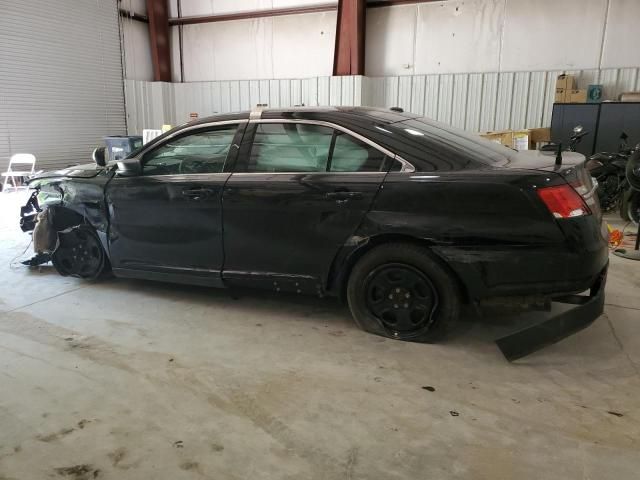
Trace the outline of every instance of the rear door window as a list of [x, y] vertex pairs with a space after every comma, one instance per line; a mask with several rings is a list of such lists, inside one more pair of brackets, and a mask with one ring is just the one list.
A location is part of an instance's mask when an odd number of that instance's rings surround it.
[[327, 168], [330, 149], [332, 143], [333, 129], [328, 127], [313, 124], [295, 123], [258, 123], [247, 164], [247, 172], [325, 172]]

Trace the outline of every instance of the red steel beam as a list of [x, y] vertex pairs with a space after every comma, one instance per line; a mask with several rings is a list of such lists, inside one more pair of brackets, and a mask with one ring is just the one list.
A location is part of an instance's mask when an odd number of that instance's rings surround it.
[[154, 75], [154, 81], [158, 81], [171, 82], [172, 78], [171, 69], [170, 42], [169, 31], [169, 17], [168, 0], [147, 0], [147, 14], [149, 21], [150, 42]]
[[339, 0], [338, 8], [333, 71], [333, 75], [364, 75], [364, 70], [365, 42], [366, 0]]

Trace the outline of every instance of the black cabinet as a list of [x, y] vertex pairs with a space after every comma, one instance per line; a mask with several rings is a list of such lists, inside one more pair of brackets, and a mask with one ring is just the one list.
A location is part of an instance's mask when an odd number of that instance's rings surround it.
[[594, 152], [598, 127], [598, 121], [601, 104], [563, 104], [555, 103], [553, 107], [551, 126], [551, 139], [553, 143], [562, 143], [563, 148], [568, 148], [571, 134], [574, 127], [581, 124], [589, 134], [585, 136], [577, 147], [577, 151], [585, 155], [590, 155]]
[[586, 155], [590, 155], [596, 152], [617, 152], [620, 144], [620, 136], [623, 131], [629, 136], [627, 143], [632, 147], [640, 142], [640, 102], [604, 102], [600, 104], [554, 104], [551, 125], [551, 140], [555, 143], [561, 142], [566, 149], [573, 129], [576, 125], [581, 125], [589, 132], [577, 147], [577, 151]]
[[601, 103], [600, 118], [598, 132], [595, 149], [598, 152], [614, 152], [618, 151], [621, 133], [624, 132], [629, 136], [627, 143], [632, 147], [640, 142], [640, 103], [607, 103]]

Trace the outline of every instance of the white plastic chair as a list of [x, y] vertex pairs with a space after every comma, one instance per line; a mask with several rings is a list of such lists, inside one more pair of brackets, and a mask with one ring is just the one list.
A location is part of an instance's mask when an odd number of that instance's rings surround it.
[[[35, 166], [36, 158], [33, 154], [23, 153], [18, 153], [11, 156], [8, 168], [6, 172], [1, 175], [5, 177], [3, 185], [3, 192], [7, 191], [7, 186], [10, 180], [15, 191], [19, 190], [15, 178], [20, 177], [29, 176], [35, 173]], [[20, 165], [18, 170], [14, 169], [15, 165]], [[26, 165], [29, 165], [28, 170], [24, 169]]]

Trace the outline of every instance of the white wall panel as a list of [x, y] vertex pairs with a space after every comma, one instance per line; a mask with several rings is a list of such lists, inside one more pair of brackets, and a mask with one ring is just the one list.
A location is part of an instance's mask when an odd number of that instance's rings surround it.
[[414, 57], [415, 27], [416, 7], [412, 5], [384, 8], [376, 8], [367, 10], [366, 27], [366, 44], [365, 67], [366, 74], [370, 76], [403, 75], [413, 74]]
[[598, 68], [608, 0], [538, 0], [534, 2], [527, 0], [506, 0], [506, 7], [504, 32], [500, 71], [527, 70], [540, 70], [572, 68]]
[[183, 29], [183, 60], [185, 76], [184, 81], [204, 81], [212, 79], [225, 80], [231, 80], [261, 78], [273, 78], [272, 54], [273, 18], [262, 18], [258, 19], [206, 24], [186, 25]]
[[640, 14], [640, 0], [450, 0], [441, 2], [370, 9], [367, 13], [366, 57], [366, 75], [374, 76], [448, 73], [534, 71], [636, 67], [640, 65], [640, 34], [636, 24]]
[[[314, 14], [253, 19], [205, 24], [187, 25], [183, 26], [183, 57], [184, 81], [190, 81], [287, 78], [303, 73], [307, 76], [330, 75], [332, 68], [336, 17], [336, 13], [318, 13]], [[177, 46], [177, 28], [173, 28], [173, 58], [174, 78], [179, 80], [179, 50]]]
[[416, 26], [414, 70], [416, 74], [429, 73], [451, 73], [497, 71], [499, 67], [500, 39], [504, 13], [504, 0], [467, 0], [430, 3], [413, 6], [417, 15]]
[[[150, 48], [150, 42], [148, 26], [147, 24], [127, 18], [121, 18], [122, 35], [124, 49], [124, 73], [126, 78], [138, 80], [153, 80], [153, 67]], [[177, 71], [179, 72], [179, 65]]]
[[607, 27], [605, 33], [604, 44], [601, 68], [635, 67], [640, 65], [640, 48], [637, 47], [640, 43], [640, 31], [638, 27], [638, 21], [640, 18], [640, 0], [610, 0], [610, 4], [607, 19]]
[[290, 78], [298, 76], [313, 76], [331, 75], [333, 67], [333, 56], [335, 41], [336, 22], [337, 14], [333, 12], [274, 17], [272, 21], [273, 42], [272, 47], [273, 64], [272, 77], [277, 78]]

